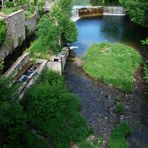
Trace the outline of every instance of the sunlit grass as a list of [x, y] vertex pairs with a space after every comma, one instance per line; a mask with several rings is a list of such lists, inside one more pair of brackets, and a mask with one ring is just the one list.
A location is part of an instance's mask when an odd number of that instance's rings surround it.
[[134, 78], [134, 74], [137, 69], [142, 61], [140, 54], [137, 51], [130, 47], [129, 46], [117, 43], [111, 44], [113, 43], [103, 43], [99, 44], [96, 44], [91, 47], [88, 51], [84, 57], [84, 63], [83, 68], [86, 73], [92, 77], [101, 80], [107, 84], [108, 84], [114, 87], [118, 88], [123, 91], [128, 92], [132, 91]]

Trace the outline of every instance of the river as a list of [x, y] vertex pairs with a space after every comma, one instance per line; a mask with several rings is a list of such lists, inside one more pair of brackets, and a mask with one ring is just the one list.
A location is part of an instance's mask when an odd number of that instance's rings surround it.
[[[126, 94], [109, 86], [106, 85], [99, 81], [94, 80], [84, 73], [81, 67], [81, 64], [78, 58], [83, 56], [92, 44], [96, 43], [109, 41], [110, 42], [119, 42], [124, 43], [133, 47], [140, 52], [144, 59], [148, 57], [148, 53], [145, 48], [141, 47], [140, 41], [144, 39], [148, 36], [148, 30], [132, 23], [127, 17], [123, 16], [100, 16], [102, 17], [86, 18], [81, 19], [76, 22], [78, 33], [78, 39], [75, 45], [78, 46], [78, 49], [72, 50], [68, 60], [68, 62], [64, 72], [65, 82], [70, 91], [79, 96], [81, 103], [81, 113], [84, 115], [88, 122], [88, 124], [94, 131], [98, 136], [104, 137], [105, 141], [108, 142], [108, 136], [113, 128], [118, 124], [118, 118], [122, 118], [122, 120], [129, 121], [130, 125], [135, 129], [133, 133], [129, 138], [130, 148], [148, 148], [148, 118], [147, 114], [148, 110], [148, 102], [146, 97], [144, 93], [144, 86], [142, 76], [141, 76], [143, 72], [141, 67], [138, 71], [136, 77], [137, 78], [134, 84], [134, 88], [132, 94]], [[118, 117], [115, 112], [115, 101], [114, 101], [116, 97], [123, 97], [125, 106], [125, 111], [122, 117]]]

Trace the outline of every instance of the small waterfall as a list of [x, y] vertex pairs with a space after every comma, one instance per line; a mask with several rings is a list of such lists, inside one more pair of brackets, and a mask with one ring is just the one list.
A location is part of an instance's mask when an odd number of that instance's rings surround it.
[[103, 15], [121, 15], [119, 16], [123, 15], [126, 15], [126, 12], [124, 8], [122, 7], [117, 7], [111, 6], [113, 7], [104, 7], [103, 10]]
[[72, 10], [71, 14], [72, 14], [71, 18], [74, 22], [78, 20], [79, 18], [79, 9], [76, 8]]
[[126, 15], [126, 12], [124, 8], [123, 7], [109, 6], [103, 6], [105, 7], [99, 6], [74, 6], [72, 10], [72, 14], [71, 18], [74, 22], [78, 20], [79, 18], [84, 17], [91, 17], [96, 16], [111, 15], [118, 16], [122, 16]]

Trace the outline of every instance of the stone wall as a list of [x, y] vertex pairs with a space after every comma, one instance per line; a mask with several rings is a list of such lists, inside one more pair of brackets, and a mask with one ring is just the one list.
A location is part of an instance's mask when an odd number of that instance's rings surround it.
[[2, 59], [4, 58], [15, 50], [15, 48], [21, 45], [26, 38], [28, 36], [34, 32], [36, 28], [37, 23], [40, 18], [39, 12], [38, 14], [37, 11], [34, 15], [26, 20], [25, 21], [24, 11], [22, 10], [20, 10], [11, 14], [7, 15], [0, 13], [0, 19], [4, 19], [6, 22], [7, 26], [6, 39], [2, 47], [0, 47], [0, 58]]
[[25, 23], [26, 36], [29, 36], [30, 35], [35, 31], [36, 27], [37, 24], [39, 19], [40, 19], [40, 16], [38, 12], [35, 12], [35, 14], [26, 20]]
[[22, 44], [22, 43], [25, 39], [25, 29], [24, 22], [25, 24], [24, 12], [23, 10], [19, 10], [19, 11], [13, 13], [9, 15], [4, 15], [0, 14], [1, 15], [5, 18], [6, 24], [7, 26], [6, 39], [3, 46], [0, 49], [0, 58], [5, 58], [8, 54], [12, 53], [15, 48]]
[[19, 58], [11, 67], [4, 75], [6, 77], [12, 76], [12, 77], [21, 70], [24, 65], [27, 64], [30, 58], [29, 54], [27, 53], [25, 53], [20, 57]]

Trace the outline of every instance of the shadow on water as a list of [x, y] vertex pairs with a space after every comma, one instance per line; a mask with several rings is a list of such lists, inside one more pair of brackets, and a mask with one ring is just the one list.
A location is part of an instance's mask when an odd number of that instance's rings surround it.
[[145, 39], [148, 35], [148, 31], [147, 29], [134, 24], [130, 21], [128, 17], [122, 16], [100, 16], [102, 17], [87, 18], [81, 19], [76, 22], [77, 27], [78, 31], [78, 41], [74, 44], [80, 48], [73, 50], [70, 56], [64, 73], [65, 77], [65, 82], [70, 90], [81, 98], [81, 112], [86, 118], [90, 127], [100, 136], [107, 138], [111, 131], [116, 124], [117, 120], [116, 115], [114, 109], [115, 105], [114, 98], [117, 96], [123, 97], [125, 101], [126, 106], [126, 110], [124, 114], [124, 119], [130, 122], [136, 129], [129, 139], [131, 148], [148, 148], [148, 118], [147, 114], [148, 108], [148, 101], [144, 93], [143, 79], [142, 79], [140, 71], [136, 79], [135, 86], [131, 94], [125, 94], [100, 82], [94, 80], [87, 76], [79, 65], [77, 60], [75, 60], [78, 56], [82, 57], [87, 51], [92, 44], [102, 42], [118, 42], [127, 44], [133, 47], [141, 53], [144, 58], [148, 58], [148, 54], [147, 50], [141, 47], [141, 40]]
[[25, 40], [22, 45], [18, 47], [10, 54], [4, 59], [4, 64], [3, 73], [5, 73], [15, 62], [22, 54], [27, 48], [29, 48], [30, 45], [32, 41], [36, 39], [36, 35], [34, 34], [33, 34]]

